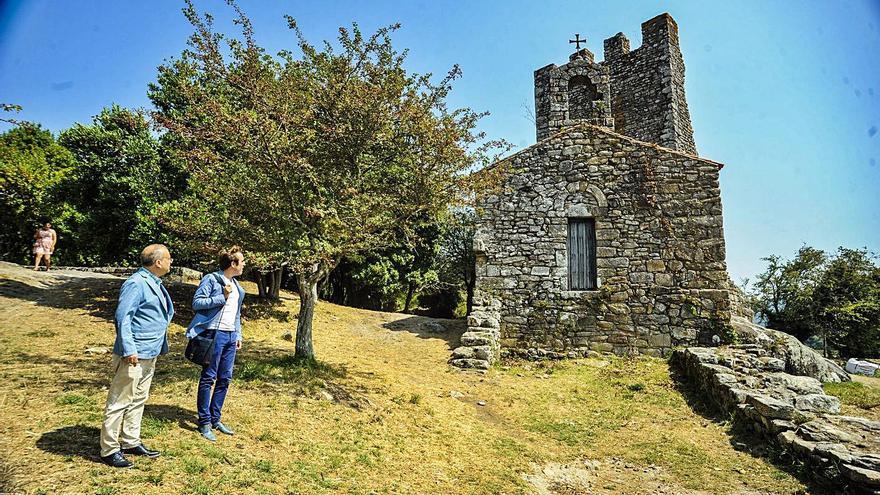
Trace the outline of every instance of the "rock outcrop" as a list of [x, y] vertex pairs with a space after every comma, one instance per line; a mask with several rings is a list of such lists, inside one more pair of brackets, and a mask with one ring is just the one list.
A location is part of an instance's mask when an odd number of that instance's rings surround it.
[[[139, 267], [119, 267], [115, 266], [93, 267], [65, 266], [53, 266], [52, 270], [59, 271], [65, 270], [78, 272], [101, 273], [125, 278], [129, 276], [139, 269]], [[202, 272], [184, 267], [173, 266], [163, 280], [182, 283], [193, 282], [199, 282], [203, 275]]]
[[841, 416], [839, 399], [824, 393], [819, 379], [790, 372], [795, 368], [840, 381], [833, 364], [817, 355], [812, 356], [786, 343], [773, 342], [779, 349], [775, 351], [761, 338], [775, 335], [756, 325], [759, 342], [719, 347], [694, 347], [674, 351], [671, 361], [674, 367], [701, 389], [703, 394], [722, 412], [730, 413], [735, 420], [757, 434], [770, 438], [808, 466], [808, 471], [818, 484], [831, 488], [836, 493], [880, 495], [880, 422], [855, 417]]
[[741, 316], [732, 316], [731, 324], [741, 343], [754, 344], [766, 350], [771, 356], [781, 359], [785, 362], [785, 371], [794, 375], [810, 376], [822, 382], [843, 382], [850, 381], [849, 375], [839, 366], [803, 344], [795, 337], [786, 333], [762, 327]]

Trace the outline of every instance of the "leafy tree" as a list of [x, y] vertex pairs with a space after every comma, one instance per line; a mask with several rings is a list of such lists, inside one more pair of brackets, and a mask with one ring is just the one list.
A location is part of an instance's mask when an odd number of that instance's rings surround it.
[[459, 208], [453, 212], [451, 220], [447, 224], [441, 246], [441, 267], [442, 279], [455, 288], [464, 290], [466, 294], [466, 314], [470, 314], [473, 307], [476, 278], [476, 259], [473, 247], [476, 225], [476, 214], [474, 210], [469, 208]]
[[181, 172], [163, 152], [160, 142], [150, 131], [148, 122], [142, 113], [114, 105], [102, 111], [90, 125], [77, 124], [61, 133], [58, 141], [75, 155], [78, 164], [62, 186], [66, 200], [77, 213], [70, 219], [70, 228], [76, 232], [78, 241], [76, 247], [81, 264], [126, 264], [134, 261], [144, 245], [154, 242], [167, 242], [171, 241], [161, 231], [155, 219], [158, 206], [179, 195], [184, 184]]
[[817, 326], [825, 342], [825, 348], [836, 348], [842, 357], [880, 357], [880, 268], [875, 263], [876, 257], [863, 250], [840, 248], [835, 258], [831, 260], [823, 274], [813, 296]]
[[844, 357], [880, 357], [880, 268], [876, 263], [876, 257], [863, 250], [839, 248], [836, 254], [830, 257], [819, 250], [804, 245], [793, 260], [786, 261], [775, 255], [764, 259], [768, 262], [767, 270], [759, 275], [751, 293], [758, 314], [769, 327], [789, 333], [803, 340], [815, 336], [821, 337], [825, 351], [834, 350]]
[[18, 262], [29, 261], [34, 230], [45, 221], [51, 221], [61, 238], [70, 240], [69, 231], [65, 223], [65, 211], [57, 196], [57, 187], [74, 166], [74, 158], [67, 150], [58, 144], [50, 132], [35, 124], [15, 122], [18, 126], [0, 135], [0, 222], [4, 227], [0, 232], [0, 258]]
[[402, 273], [412, 260], [411, 254], [402, 249], [393, 249], [365, 256], [352, 256], [346, 259], [336, 267], [327, 279], [331, 279], [332, 288], [336, 290], [336, 295], [329, 293], [333, 301], [342, 304], [376, 310], [395, 311], [399, 309], [399, 302], [406, 290]]
[[757, 301], [756, 311], [759, 317], [768, 327], [787, 332], [802, 340], [806, 338], [817, 331], [813, 301], [813, 294], [819, 283], [827, 261], [827, 255], [822, 251], [804, 245], [798, 252], [794, 259], [787, 261], [775, 255], [763, 259], [768, 263], [767, 270], [758, 275], [753, 286], [753, 300]]
[[408, 74], [403, 65], [406, 54], [394, 50], [390, 36], [399, 26], [389, 26], [366, 38], [357, 26], [339, 29], [338, 49], [326, 42], [320, 50], [307, 42], [291, 17], [286, 18], [298, 41], [299, 57], [286, 50], [273, 57], [257, 44], [250, 21], [233, 2], [242, 38], [227, 37], [214, 31], [211, 16], [200, 16], [189, 1], [184, 13], [195, 29], [182, 56], [160, 67], [157, 82], [150, 87], [150, 97], [156, 106], [155, 121], [177, 137], [178, 151], [185, 158], [193, 195], [176, 210], [185, 217], [175, 222], [179, 229], [199, 233], [209, 242], [239, 242], [249, 251], [287, 264], [296, 277], [301, 302], [296, 335], [296, 356], [313, 358], [312, 325], [318, 285], [345, 258], [393, 247], [400, 232], [411, 233], [421, 218], [436, 216], [459, 198], [467, 182], [465, 172], [478, 162], [487, 162], [486, 152], [499, 144], [485, 141], [474, 129], [481, 115], [468, 109], [449, 110], [444, 102], [459, 71], [456, 66], [438, 85], [432, 84], [430, 75]]
[[363, 255], [352, 255], [342, 261], [330, 274], [324, 295], [333, 302], [372, 309], [410, 312], [420, 292], [431, 289], [439, 283], [436, 266], [441, 230], [440, 222], [425, 220], [411, 230], [415, 237], [406, 237], [402, 231], [394, 237], [398, 245]]

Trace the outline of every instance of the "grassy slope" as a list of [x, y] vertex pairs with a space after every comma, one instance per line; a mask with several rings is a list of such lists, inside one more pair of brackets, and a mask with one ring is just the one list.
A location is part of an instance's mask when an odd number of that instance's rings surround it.
[[[182, 360], [183, 328], [191, 314], [184, 307], [194, 287], [179, 285], [171, 287], [180, 315], [171, 327], [171, 354], [160, 359], [143, 425], [144, 443], [164, 453], [157, 461], [137, 459], [135, 469], [119, 473], [96, 462], [98, 430], [109, 377], [109, 354], [86, 354], [87, 348], [111, 346], [113, 339], [112, 312], [120, 279], [63, 280], [48, 286], [54, 279], [5, 266], [0, 271], [0, 451], [28, 493], [193, 493], [443, 493], [576, 493], [576, 486], [589, 486], [592, 493], [798, 493], [804, 486], [760, 457], [734, 449], [727, 425], [695, 414], [671, 379], [665, 360], [580, 360], [546, 365], [512, 362], [483, 376], [458, 372], [445, 363], [461, 329], [435, 335], [418, 330], [423, 319], [399, 314], [372, 312], [320, 303], [315, 320], [315, 347], [321, 365], [309, 368], [289, 360], [293, 345], [280, 337], [293, 323], [285, 320], [285, 312], [295, 313], [297, 300], [287, 295], [280, 308], [248, 303], [244, 333], [246, 338], [224, 413], [224, 421], [238, 430], [236, 437], [223, 437], [212, 446], [194, 433], [196, 369]], [[555, 478], [533, 486], [522, 475], [532, 473], [541, 478], [558, 462], [582, 470], [585, 460], [598, 460], [580, 485]]]
[[837, 396], [842, 400], [841, 413], [853, 416], [859, 416], [880, 421], [880, 377], [870, 377], [858, 375], [852, 375], [853, 381], [845, 383], [832, 383], [824, 384], [826, 393]]

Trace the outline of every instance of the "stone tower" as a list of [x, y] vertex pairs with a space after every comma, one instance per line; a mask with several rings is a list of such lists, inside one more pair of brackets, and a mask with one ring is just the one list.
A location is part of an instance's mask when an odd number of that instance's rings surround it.
[[631, 51], [629, 41], [622, 32], [604, 41], [604, 61], [596, 64], [593, 54], [585, 48], [571, 55], [569, 63], [559, 67], [552, 64], [535, 71], [535, 92], [537, 139], [542, 140], [570, 125], [585, 121], [640, 140], [693, 155], [697, 155], [684, 87], [684, 64], [679, 45], [677, 24], [669, 14], [664, 13], [641, 24], [642, 44], [638, 49]]
[[597, 63], [590, 51], [578, 49], [563, 66], [549, 65], [534, 72], [538, 142], [493, 164], [501, 184], [476, 198], [478, 215], [474, 242], [476, 276], [473, 308], [460, 346], [453, 350], [451, 362], [458, 367], [487, 369], [502, 353], [534, 359], [587, 356], [599, 352], [661, 356], [675, 347], [710, 343], [729, 334], [732, 301], [728, 283], [719, 178], [722, 164], [697, 156], [684, 91], [684, 71], [676, 23], [665, 13], [642, 24], [643, 44], [633, 51], [622, 33], [604, 41], [605, 61]]
[[594, 55], [585, 48], [572, 53], [569, 63], [558, 67], [554, 63], [535, 71], [535, 95], [537, 139], [542, 140], [570, 125], [585, 121], [595, 125], [613, 128], [611, 101], [611, 89], [609, 69], [594, 62]]

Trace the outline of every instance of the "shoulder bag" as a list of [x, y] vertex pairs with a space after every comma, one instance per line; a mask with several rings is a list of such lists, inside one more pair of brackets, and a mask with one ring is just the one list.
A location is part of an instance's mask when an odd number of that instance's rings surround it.
[[[214, 350], [217, 330], [208, 328], [189, 340], [184, 353], [186, 359], [200, 366], [207, 366], [212, 359]], [[214, 276], [221, 287], [226, 286], [221, 276], [215, 273]], [[221, 308], [221, 316], [223, 311]]]

